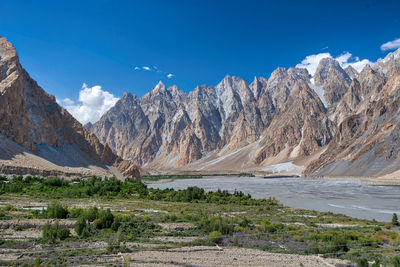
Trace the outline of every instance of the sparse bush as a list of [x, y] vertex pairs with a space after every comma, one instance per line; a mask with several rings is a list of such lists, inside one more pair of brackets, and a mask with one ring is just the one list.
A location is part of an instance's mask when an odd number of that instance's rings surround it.
[[129, 250], [125, 245], [121, 245], [121, 243], [124, 239], [124, 235], [122, 231], [120, 230], [118, 230], [115, 234], [109, 241], [106, 249], [108, 253], [113, 253], [113, 254], [121, 252], [121, 253], [125, 253], [130, 251]]
[[13, 205], [9, 204], [7, 204], [4, 208], [5, 211], [15, 211], [16, 209]]

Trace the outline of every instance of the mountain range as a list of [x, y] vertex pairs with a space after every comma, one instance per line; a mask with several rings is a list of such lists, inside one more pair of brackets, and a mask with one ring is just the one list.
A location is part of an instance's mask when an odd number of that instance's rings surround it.
[[267, 174], [281, 173], [317, 177], [347, 176], [385, 178], [396, 178], [400, 171], [400, 113], [400, 49], [377, 61], [374, 66], [366, 65], [360, 73], [350, 66], [344, 68], [333, 58], [325, 58], [320, 61], [313, 77], [303, 68], [278, 68], [267, 78], [257, 77], [250, 83], [239, 77], [225, 76], [221, 82], [214, 86], [201, 85], [187, 93], [175, 86], [166, 87], [161, 81], [149, 92], [140, 98], [128, 92], [95, 123], [83, 126], [62, 107], [57, 104], [55, 97], [45, 92], [29, 75], [20, 64], [16, 50], [4, 37], [0, 40], [0, 173], [10, 174], [60, 175], [67, 176], [114, 175], [120, 177], [140, 177], [138, 165], [144, 173], [184, 173], [189, 172], [212, 173], [228, 173], [247, 172]]
[[320, 61], [313, 77], [304, 68], [277, 68], [268, 78], [256, 77], [250, 84], [242, 78], [227, 76], [215, 86], [200, 85], [187, 94], [176, 86], [166, 87], [161, 81], [149, 92], [140, 98], [127, 92], [98, 122], [87, 126], [102, 142], [110, 146], [114, 153], [141, 166], [143, 170], [151, 173], [174, 172], [248, 172], [297, 174], [307, 176], [350, 176], [379, 177], [396, 174], [400, 167], [399, 135], [400, 49], [379, 60], [374, 66], [366, 65], [359, 74], [351, 65], [343, 69], [337, 60], [325, 58]]

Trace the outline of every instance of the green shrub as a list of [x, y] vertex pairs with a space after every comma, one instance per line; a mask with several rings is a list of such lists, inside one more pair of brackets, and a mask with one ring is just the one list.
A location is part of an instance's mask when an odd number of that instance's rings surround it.
[[43, 230], [42, 235], [42, 241], [45, 243], [55, 243], [58, 241], [63, 240], [69, 237], [70, 233], [69, 229], [64, 227], [60, 227], [58, 221], [56, 221], [54, 225], [51, 225], [48, 221], [46, 224]]
[[5, 211], [16, 211], [16, 209], [13, 205], [9, 204], [7, 204], [4, 208]]
[[75, 218], [84, 217], [85, 209], [81, 208], [72, 208], [69, 212], [69, 218]]
[[392, 225], [397, 226], [399, 225], [398, 218], [397, 214], [395, 213], [394, 212], [392, 219]]
[[200, 222], [202, 227], [205, 231], [209, 233], [215, 231], [217, 231], [225, 235], [231, 235], [234, 231], [235, 223], [234, 225], [233, 221], [227, 218], [224, 218], [220, 216], [216, 216], [209, 218], [207, 217], [203, 217]]
[[212, 242], [218, 244], [222, 242], [223, 238], [221, 233], [217, 231], [213, 231], [208, 234], [207, 239]]
[[100, 228], [104, 229], [106, 228], [110, 228], [114, 221], [114, 217], [110, 210], [111, 209], [106, 209], [108, 210], [100, 210], [98, 218], [99, 218], [101, 222], [100, 227]]
[[15, 225], [13, 228], [14, 231], [21, 231], [24, 229], [19, 225]]
[[100, 219], [95, 219], [93, 222], [93, 226], [98, 229], [101, 229], [102, 227], [102, 223]]
[[56, 187], [67, 186], [68, 184], [68, 182], [63, 179], [56, 177], [46, 177], [48, 178], [44, 179], [43, 184], [46, 185]]
[[87, 209], [84, 213], [84, 218], [89, 221], [91, 222], [95, 220], [97, 217], [98, 219], [98, 208], [96, 207], [91, 207]]
[[66, 206], [65, 207], [60, 204], [60, 203], [56, 201], [54, 202], [53, 202], [47, 206], [46, 214], [48, 218], [51, 218], [64, 219], [68, 217], [68, 210]]
[[115, 217], [114, 220], [114, 221], [111, 226], [111, 229], [114, 231], [118, 231], [119, 228], [121, 224], [120, 219], [119, 217]]
[[391, 262], [393, 265], [393, 267], [400, 267], [400, 256], [396, 256], [392, 258]]
[[173, 222], [177, 221], [178, 217], [177, 218], [176, 214], [164, 214], [161, 219], [161, 222]]
[[129, 216], [131, 217], [125, 217], [121, 220], [119, 229], [127, 238], [128, 239], [134, 239], [138, 237], [145, 237], [152, 236], [154, 232], [155, 231], [159, 231], [161, 227], [145, 220], [142, 218], [134, 216]]
[[369, 267], [368, 260], [364, 258], [360, 258], [356, 260], [357, 266], [360, 267]]
[[81, 217], [79, 217], [75, 224], [74, 228], [76, 233], [81, 237], [87, 237], [89, 235], [88, 226], [86, 222], [85, 218]]

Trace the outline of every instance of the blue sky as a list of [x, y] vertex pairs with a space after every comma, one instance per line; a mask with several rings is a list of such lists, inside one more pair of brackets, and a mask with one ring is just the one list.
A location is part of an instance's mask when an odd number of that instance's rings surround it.
[[[306, 56], [329, 52], [334, 58], [350, 51], [353, 61], [357, 57], [373, 61], [389, 52], [380, 50], [382, 44], [400, 38], [400, 1], [369, 0], [353, 1], [301, 1], [295, 0], [265, 1], [197, 1], [193, 0], [135, 1], [28, 1], [0, 0], [0, 35], [8, 38], [18, 50], [22, 64], [44, 89], [59, 99], [68, 98], [76, 102], [84, 82], [89, 89], [96, 85], [116, 97], [121, 97], [126, 90], [141, 97], [161, 80], [167, 85], [175, 84], [184, 91], [190, 91], [198, 84], [216, 84], [228, 73], [252, 81], [255, 75], [268, 77], [277, 66], [290, 67], [300, 63]], [[145, 70], [142, 66], [147, 66], [151, 70]], [[175, 75], [168, 79], [167, 74]]]

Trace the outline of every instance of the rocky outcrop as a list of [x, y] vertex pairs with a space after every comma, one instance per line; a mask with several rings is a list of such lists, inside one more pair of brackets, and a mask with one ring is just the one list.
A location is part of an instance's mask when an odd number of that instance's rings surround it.
[[[4, 38], [0, 38], [0, 133], [6, 138], [26, 149], [26, 153], [30, 152], [56, 165], [67, 167], [83, 167], [90, 169], [92, 165], [104, 169], [108, 174], [108, 166], [114, 165], [118, 167], [123, 161], [116, 156], [108, 146], [101, 143], [96, 136], [87, 130], [64, 109], [57, 104], [55, 97], [45, 92], [29, 75], [21, 66], [15, 48]], [[9, 173], [12, 168], [7, 166], [3, 163], [4, 172]], [[19, 172], [14, 168], [15, 172], [19, 174], [24, 170], [22, 165]], [[11, 160], [4, 156], [1, 160]], [[51, 174], [53, 170], [45, 170]]]

